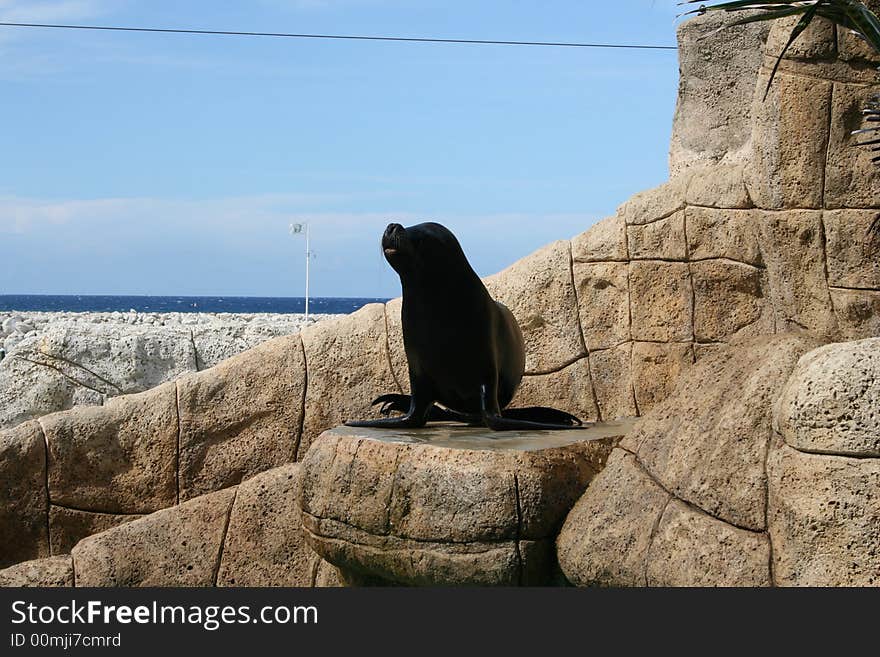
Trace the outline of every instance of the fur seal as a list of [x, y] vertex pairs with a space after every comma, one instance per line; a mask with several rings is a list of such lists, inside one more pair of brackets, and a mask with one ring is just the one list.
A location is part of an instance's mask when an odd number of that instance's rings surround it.
[[583, 424], [576, 416], [551, 408], [539, 407], [507, 409], [524, 374], [525, 354], [522, 334], [511, 310], [493, 299], [469, 263], [456, 237], [445, 227], [436, 223], [424, 223], [406, 228], [393, 222], [383, 233], [382, 246], [386, 260], [399, 275], [403, 292], [402, 321], [404, 344], [409, 367], [411, 395], [387, 394], [374, 400], [373, 405], [381, 404], [384, 416], [395, 410], [405, 415], [373, 420], [348, 421], [346, 425], [355, 427], [414, 428], [424, 426], [428, 420], [450, 420], [485, 426], [493, 430], [539, 429], [570, 429]]

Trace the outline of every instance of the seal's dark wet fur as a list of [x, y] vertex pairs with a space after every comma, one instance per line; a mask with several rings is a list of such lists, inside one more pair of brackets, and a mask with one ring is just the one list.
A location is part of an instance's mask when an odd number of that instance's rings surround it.
[[425, 223], [407, 228], [391, 223], [383, 235], [382, 246], [386, 259], [400, 276], [403, 294], [402, 321], [404, 344], [409, 367], [411, 395], [390, 394], [379, 397], [373, 404], [381, 404], [383, 415], [397, 410], [405, 415], [375, 420], [349, 421], [348, 426], [398, 428], [420, 427], [430, 420], [451, 420], [484, 425], [495, 430], [526, 429], [568, 429], [582, 424], [579, 419], [565, 412], [543, 407], [505, 409], [512, 399], [524, 373], [525, 355], [522, 334], [510, 310], [493, 300], [480, 279], [470, 266], [458, 241], [448, 229], [437, 223]]

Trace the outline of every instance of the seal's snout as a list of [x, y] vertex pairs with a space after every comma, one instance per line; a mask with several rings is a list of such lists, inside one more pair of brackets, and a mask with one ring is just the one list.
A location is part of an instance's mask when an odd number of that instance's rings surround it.
[[387, 227], [383, 235], [382, 242], [383, 249], [386, 255], [390, 256], [396, 254], [400, 248], [402, 239], [405, 234], [405, 230], [402, 225], [395, 223], [390, 223]]

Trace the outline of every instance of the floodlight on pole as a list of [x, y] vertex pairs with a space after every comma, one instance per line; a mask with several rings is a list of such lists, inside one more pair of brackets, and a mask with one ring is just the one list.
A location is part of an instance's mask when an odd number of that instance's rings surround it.
[[290, 235], [305, 235], [305, 251], [306, 265], [305, 288], [305, 319], [308, 320], [309, 314], [309, 287], [310, 263], [311, 255], [310, 246], [309, 223], [291, 223], [289, 229]]

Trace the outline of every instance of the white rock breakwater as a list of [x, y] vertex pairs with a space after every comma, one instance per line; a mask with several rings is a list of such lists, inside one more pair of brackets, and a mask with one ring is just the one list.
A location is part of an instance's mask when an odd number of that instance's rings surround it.
[[144, 391], [187, 372], [203, 370], [272, 338], [297, 332], [307, 325], [337, 316], [324, 314], [305, 316], [300, 314], [164, 313], [115, 312], [105, 313], [55, 312], [14, 312], [0, 312], [0, 428], [10, 427], [27, 420], [80, 405], [100, 405], [113, 396]]

